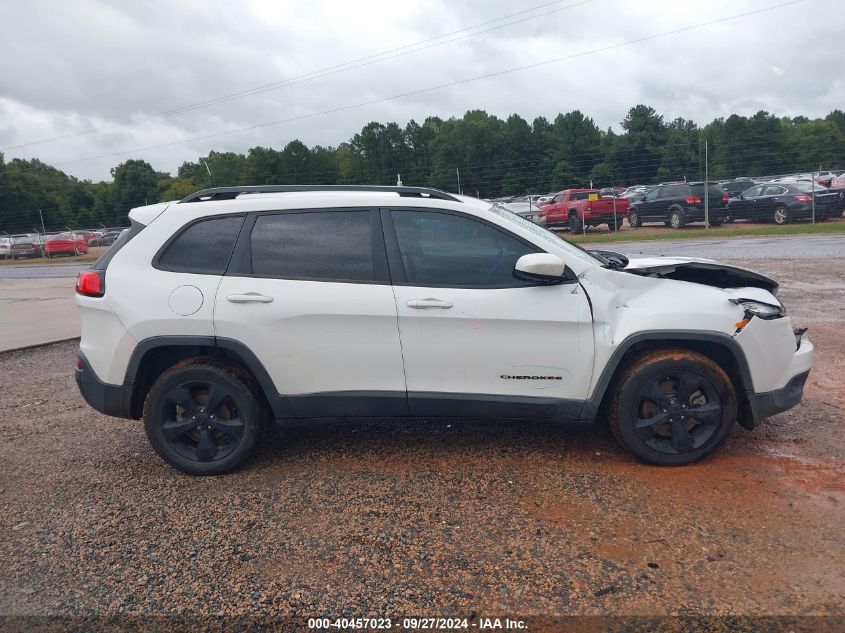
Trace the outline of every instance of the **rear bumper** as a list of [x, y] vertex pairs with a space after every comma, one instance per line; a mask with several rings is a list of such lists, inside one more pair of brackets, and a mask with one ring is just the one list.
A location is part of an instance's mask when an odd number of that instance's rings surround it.
[[77, 352], [82, 367], [75, 370], [75, 379], [80, 392], [87, 403], [93, 408], [100, 412], [110, 416], [132, 419], [131, 408], [132, 385], [113, 385], [100, 381], [81, 352]]
[[591, 213], [585, 216], [584, 221], [588, 224], [601, 224], [613, 222], [614, 216], [619, 223], [628, 217], [628, 210], [618, 210], [615, 216], [612, 211], [605, 213]]

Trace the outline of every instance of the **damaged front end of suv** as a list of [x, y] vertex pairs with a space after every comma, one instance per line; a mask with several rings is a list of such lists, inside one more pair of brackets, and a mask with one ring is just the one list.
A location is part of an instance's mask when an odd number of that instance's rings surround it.
[[[794, 328], [790, 317], [777, 296], [778, 282], [756, 272], [711, 260], [679, 257], [630, 257], [606, 251], [591, 251], [608, 263], [604, 267], [587, 271], [583, 280], [588, 293], [594, 298], [597, 358], [609, 363], [620, 348], [628, 348], [625, 342], [642, 337], [644, 332], [659, 333], [659, 339], [675, 342], [681, 340], [717, 361], [731, 377], [737, 393], [737, 422], [751, 430], [764, 418], [789, 409], [800, 402], [812, 362], [813, 346], [806, 334], [806, 328]], [[647, 345], [655, 345], [655, 336], [649, 336]]]

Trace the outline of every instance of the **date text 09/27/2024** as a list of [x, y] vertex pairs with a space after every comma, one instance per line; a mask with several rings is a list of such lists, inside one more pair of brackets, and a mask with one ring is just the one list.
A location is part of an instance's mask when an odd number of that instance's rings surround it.
[[480, 618], [476, 621], [470, 622], [468, 618], [424, 617], [402, 618], [401, 623], [390, 618], [309, 618], [307, 624], [309, 629], [316, 630], [350, 630], [373, 629], [389, 630], [395, 627], [407, 630], [466, 630], [470, 629], [485, 630], [526, 630], [526, 624], [525, 620], [506, 618]]

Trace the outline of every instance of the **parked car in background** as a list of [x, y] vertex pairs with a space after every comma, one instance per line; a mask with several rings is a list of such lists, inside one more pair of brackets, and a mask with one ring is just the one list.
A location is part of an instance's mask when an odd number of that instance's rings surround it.
[[818, 184], [801, 180], [802, 181], [768, 183], [757, 185], [742, 193], [739, 198], [731, 199], [728, 206], [731, 219], [740, 219], [773, 222], [777, 224], [785, 224], [791, 220], [812, 218], [815, 212], [815, 221], [824, 221], [835, 214], [835, 209], [839, 201], [839, 194]]
[[22, 234], [11, 236], [10, 252], [12, 259], [25, 258], [31, 257], [36, 258], [43, 257], [42, 249], [38, 234]]
[[532, 221], [536, 221], [538, 215], [539, 207], [535, 200], [537, 198], [526, 196], [516, 196], [498, 202], [501, 206], [524, 218]]
[[44, 257], [51, 258], [58, 255], [76, 255], [88, 253], [88, 244], [83, 234], [79, 234], [70, 232], [65, 232], [50, 236], [46, 240], [44, 246]]
[[636, 185], [626, 189], [626, 190], [621, 196], [629, 201], [629, 204], [631, 204], [642, 199], [642, 198], [647, 192], [655, 187], [655, 185]]
[[121, 230], [114, 230], [105, 232], [100, 235], [88, 240], [87, 244], [90, 247], [94, 247], [111, 246], [121, 233]]
[[552, 192], [544, 196], [540, 196], [537, 201], [537, 205], [539, 209], [539, 207], [552, 201], [556, 193]]
[[625, 198], [602, 197], [598, 189], [568, 189], [556, 194], [552, 202], [541, 207], [537, 223], [547, 227], [558, 226], [568, 226], [572, 232], [579, 232], [586, 226], [596, 226], [602, 224], [607, 224], [611, 230], [617, 230], [621, 225], [628, 212], [628, 202]]
[[[660, 185], [649, 191], [637, 202], [630, 206], [628, 220], [631, 227], [636, 228], [647, 222], [658, 221], [674, 228], [680, 228], [692, 222], [701, 222], [705, 220], [705, 185], [702, 181], [690, 183], [676, 183]], [[707, 193], [709, 212], [709, 224], [716, 226], [722, 224], [728, 216], [728, 194], [715, 184], [708, 184]]]
[[722, 190], [726, 192], [730, 198], [736, 198], [743, 192], [754, 186], [756, 183], [752, 180], [748, 178], [737, 178], [729, 180], [721, 181], [718, 183]]
[[627, 187], [623, 187], [609, 187], [603, 188], [599, 190], [600, 194], [604, 197], [623, 197], [623, 194], [627, 191]]
[[11, 238], [3, 235], [0, 239], [0, 258], [7, 259], [11, 257]]

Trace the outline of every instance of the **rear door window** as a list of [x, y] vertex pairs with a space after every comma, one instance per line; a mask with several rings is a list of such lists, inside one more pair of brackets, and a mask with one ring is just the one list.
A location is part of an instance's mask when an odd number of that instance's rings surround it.
[[373, 214], [372, 210], [357, 210], [349, 211], [331, 210], [315, 212], [290, 212], [258, 216], [250, 236], [252, 274], [269, 277], [344, 282], [366, 282], [375, 280]]

